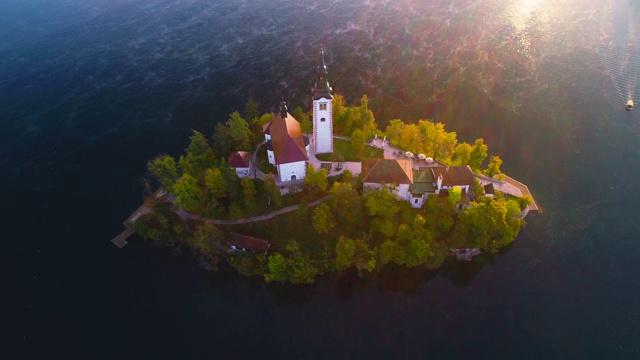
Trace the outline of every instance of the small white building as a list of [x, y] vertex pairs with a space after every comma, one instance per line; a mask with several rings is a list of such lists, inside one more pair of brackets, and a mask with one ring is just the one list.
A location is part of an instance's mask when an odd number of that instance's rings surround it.
[[426, 198], [430, 194], [435, 194], [435, 183], [432, 169], [427, 167], [423, 167], [413, 171], [413, 183], [409, 187], [409, 200], [413, 208], [421, 208]]
[[405, 200], [409, 200], [409, 188], [413, 181], [413, 173], [411, 160], [397, 159], [362, 159], [362, 170], [361, 174], [364, 188], [375, 189], [380, 189], [385, 185], [395, 195], [400, 199]]
[[412, 161], [400, 159], [362, 159], [362, 175], [363, 187], [371, 189], [379, 189], [386, 185], [388, 189], [400, 199], [410, 202], [413, 208], [421, 208], [429, 194], [438, 194], [438, 202], [445, 202], [449, 195], [449, 189], [459, 187], [462, 191], [462, 197], [456, 207], [461, 210], [470, 201], [468, 196], [470, 187], [472, 187], [474, 179], [473, 173], [469, 166], [461, 166], [449, 167], [443, 166], [412, 168]]
[[228, 159], [228, 165], [235, 169], [236, 173], [239, 178], [243, 178], [249, 175], [249, 171], [251, 166], [251, 161], [252, 155], [250, 152], [242, 151], [237, 151], [232, 153], [231, 153]]
[[432, 167], [433, 174], [436, 184], [435, 194], [439, 194], [441, 190], [446, 190], [453, 187], [459, 187], [468, 194], [474, 183], [474, 174], [470, 167], [468, 165], [464, 166], [454, 166]]
[[306, 175], [306, 171], [309, 158], [309, 139], [302, 134], [301, 128], [299, 122], [292, 116], [287, 111], [286, 103], [283, 101], [280, 106], [280, 112], [276, 115], [272, 121], [265, 125], [263, 129], [265, 134], [268, 161], [277, 168], [279, 181], [283, 182], [304, 179]]

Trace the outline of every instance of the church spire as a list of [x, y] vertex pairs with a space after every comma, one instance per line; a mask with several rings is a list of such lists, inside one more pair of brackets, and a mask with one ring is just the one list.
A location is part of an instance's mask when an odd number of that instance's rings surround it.
[[322, 65], [323, 71], [326, 76], [327, 73], [327, 68], [325, 64], [324, 53], [324, 47], [325, 46], [321, 45], [321, 51]]
[[321, 56], [322, 65], [317, 67], [317, 77], [315, 85], [313, 89], [313, 98], [314, 100], [322, 98], [332, 99], [331, 88], [328, 81], [328, 74], [327, 67], [325, 63], [324, 54], [324, 46], [321, 46], [320, 52]]
[[288, 109], [287, 108], [286, 102], [284, 99], [284, 95], [283, 98], [280, 104], [280, 115], [282, 119], [285, 119], [287, 117], [287, 113]]

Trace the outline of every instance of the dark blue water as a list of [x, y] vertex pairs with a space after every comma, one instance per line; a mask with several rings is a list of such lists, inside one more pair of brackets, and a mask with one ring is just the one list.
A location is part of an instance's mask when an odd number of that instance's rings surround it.
[[[548, 1], [338, 1], [333, 2], [158, 0], [72, 1], [6, 0], [0, 3], [0, 182], [4, 277], [5, 336], [0, 357], [11, 359], [38, 358], [59, 354], [67, 358], [279, 358], [632, 358], [640, 356], [639, 240], [640, 116], [624, 110], [620, 88], [635, 93], [636, 81], [615, 75], [622, 69], [636, 69], [633, 50], [640, 42], [640, 7], [632, 2], [584, 0]], [[319, 45], [325, 44], [332, 86], [352, 102], [367, 92], [381, 128], [393, 117], [413, 121], [423, 117], [442, 122], [465, 142], [483, 136], [493, 152], [505, 159], [504, 171], [528, 184], [545, 213], [531, 215], [516, 242], [502, 253], [466, 264], [449, 263], [438, 272], [389, 268], [362, 280], [352, 275], [323, 277], [314, 286], [286, 286], [240, 277], [224, 265], [218, 273], [207, 273], [189, 257], [176, 255], [135, 238], [121, 251], [108, 241], [122, 230], [121, 223], [142, 200], [146, 160], [160, 153], [178, 154], [186, 146], [191, 128], [208, 133], [252, 96], [269, 112], [284, 93], [293, 105], [307, 107]]]

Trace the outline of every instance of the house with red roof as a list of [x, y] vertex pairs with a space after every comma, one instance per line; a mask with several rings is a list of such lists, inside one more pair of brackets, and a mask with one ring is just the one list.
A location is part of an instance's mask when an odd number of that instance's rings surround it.
[[270, 247], [270, 243], [266, 240], [245, 235], [239, 234], [234, 232], [229, 235], [227, 243], [229, 247], [230, 251], [235, 251], [252, 252], [258, 254], [267, 254]]
[[309, 158], [309, 139], [302, 134], [301, 128], [299, 123], [287, 110], [286, 103], [283, 101], [280, 106], [280, 110], [271, 122], [267, 123], [263, 128], [265, 136], [267, 151], [268, 161], [277, 168], [279, 181], [284, 182], [303, 179], [306, 175], [306, 171]]
[[439, 202], [447, 199], [450, 189], [454, 187], [460, 187], [463, 195], [459, 204], [460, 208], [469, 202], [469, 193], [474, 181], [473, 173], [469, 166], [438, 166], [413, 168], [412, 159], [363, 159], [361, 175], [364, 187], [370, 189], [379, 189], [385, 186], [400, 199], [410, 202], [414, 208], [421, 208], [428, 194], [435, 194], [439, 196]]
[[381, 189], [384, 185], [393, 192], [399, 199], [407, 200], [410, 185], [413, 184], [413, 172], [411, 160], [403, 159], [375, 159], [367, 158], [362, 160], [362, 169], [361, 174], [364, 188], [373, 189]]
[[432, 169], [436, 187], [435, 192], [437, 195], [442, 190], [446, 190], [455, 187], [459, 187], [464, 191], [468, 193], [470, 188], [474, 185], [474, 176], [473, 172], [469, 166], [465, 165], [466, 166], [451, 166], [433, 167]]
[[249, 170], [251, 166], [251, 161], [252, 155], [250, 152], [242, 151], [236, 151], [231, 153], [228, 159], [228, 165], [234, 169], [236, 173], [239, 178], [243, 178], [249, 175]]

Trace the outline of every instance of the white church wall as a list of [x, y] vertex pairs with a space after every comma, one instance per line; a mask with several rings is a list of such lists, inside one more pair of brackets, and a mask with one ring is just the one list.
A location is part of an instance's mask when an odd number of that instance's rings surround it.
[[291, 163], [281, 164], [277, 166], [278, 170], [278, 174], [281, 182], [287, 182], [287, 181], [304, 179], [306, 175], [307, 161], [300, 161]]
[[268, 158], [268, 160], [270, 164], [275, 166], [275, 161], [274, 152], [271, 150], [267, 150]]

